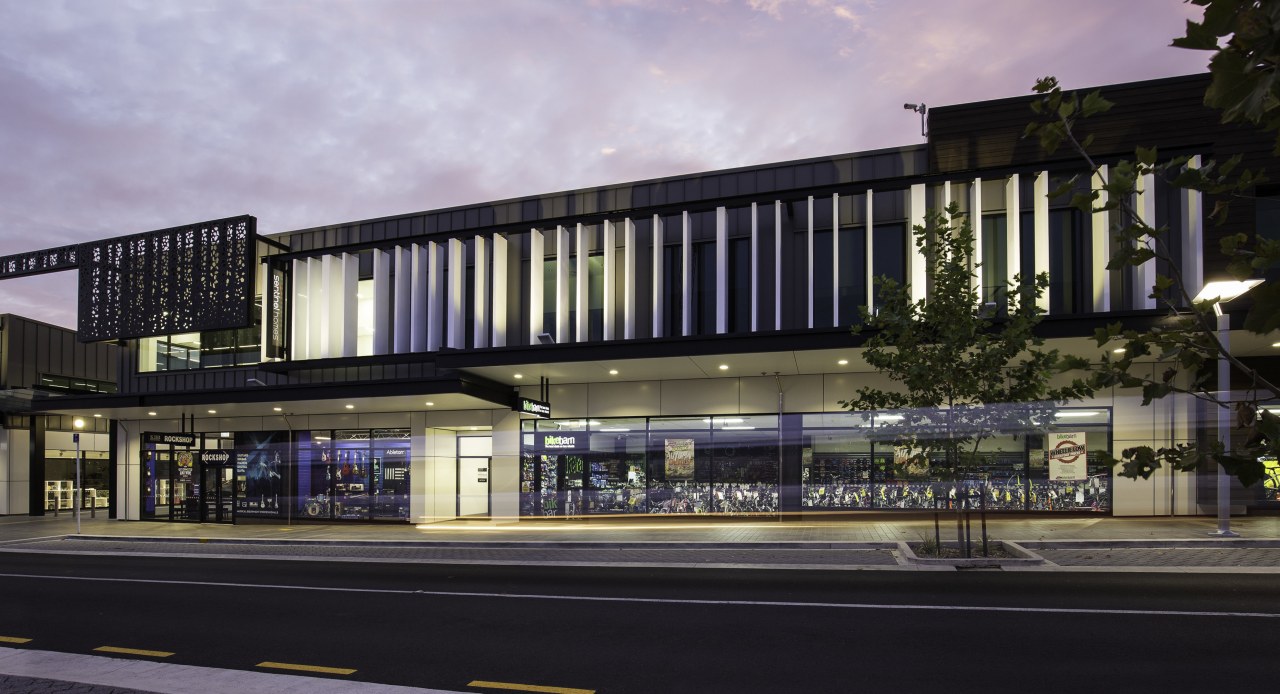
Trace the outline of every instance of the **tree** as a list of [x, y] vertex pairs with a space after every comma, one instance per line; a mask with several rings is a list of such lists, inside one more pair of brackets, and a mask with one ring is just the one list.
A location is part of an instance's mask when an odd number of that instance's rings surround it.
[[[867, 364], [902, 386], [896, 390], [860, 387], [852, 398], [839, 404], [850, 410], [895, 412], [898, 417], [876, 429], [912, 454], [901, 468], [923, 469], [932, 479], [964, 482], [980, 469], [980, 442], [1001, 433], [1021, 433], [1050, 424], [1059, 404], [1092, 394], [1085, 382], [1079, 378], [1064, 386], [1051, 386], [1063, 365], [1057, 350], [1047, 349], [1035, 329], [1044, 314], [1036, 302], [1049, 285], [1047, 273], [1025, 282], [1019, 277], [996, 292], [997, 305], [984, 304], [978, 283], [980, 264], [974, 262], [975, 237], [967, 215], [962, 216], [955, 202], [944, 213], [932, 213], [926, 223], [913, 228], [914, 244], [923, 257], [930, 285], [928, 300], [912, 301], [910, 287], [888, 278], [878, 278], [878, 309], [874, 314], [862, 308], [863, 326], [854, 326], [854, 332], [872, 331], [863, 346]], [[960, 498], [955, 505], [958, 521], [965, 505]], [[962, 546], [965, 538], [958, 522], [958, 535]], [[961, 497], [968, 493], [961, 483]]]
[[[1134, 447], [1121, 451], [1120, 475], [1147, 478], [1164, 464], [1178, 471], [1193, 471], [1206, 462], [1217, 463], [1247, 487], [1265, 477], [1263, 457], [1280, 457], [1280, 419], [1260, 405], [1280, 397], [1280, 387], [1232, 354], [1219, 340], [1215, 326], [1215, 301], [1195, 301], [1170, 252], [1169, 229], [1151, 227], [1134, 209], [1131, 201], [1143, 176], [1159, 177], [1178, 187], [1200, 191], [1215, 197], [1210, 219], [1219, 224], [1226, 220], [1232, 199], [1251, 195], [1266, 176], [1250, 170], [1238, 171], [1240, 157], [1191, 168], [1187, 156], [1161, 160], [1155, 148], [1137, 147], [1133, 160], [1114, 163], [1105, 174], [1089, 152], [1091, 138], [1077, 139], [1074, 130], [1079, 121], [1109, 110], [1112, 104], [1095, 91], [1082, 98], [1062, 91], [1055, 78], [1039, 80], [1033, 90], [1042, 96], [1031, 107], [1042, 119], [1029, 125], [1025, 134], [1038, 136], [1042, 149], [1051, 153], [1065, 143], [1084, 160], [1092, 186], [1088, 194], [1076, 194], [1071, 203], [1083, 211], [1115, 211], [1120, 220], [1113, 230], [1116, 248], [1107, 269], [1137, 267], [1154, 260], [1161, 269], [1148, 295], [1169, 313], [1168, 323], [1142, 332], [1113, 324], [1094, 335], [1099, 348], [1118, 341], [1124, 346], [1120, 357], [1107, 350], [1091, 365], [1090, 385], [1095, 388], [1117, 386], [1142, 389], [1143, 405], [1173, 393], [1184, 393], [1216, 407], [1231, 409], [1241, 435], [1235, 441]], [[1276, 73], [1280, 50], [1280, 0], [1190, 0], [1205, 9], [1203, 22], [1187, 21], [1186, 35], [1173, 40], [1174, 46], [1215, 51], [1209, 65], [1212, 76], [1204, 103], [1221, 110], [1223, 123], [1250, 122], [1265, 131], [1280, 130], [1280, 84]], [[1280, 242], [1256, 235], [1238, 234], [1225, 237], [1220, 244], [1231, 273], [1239, 279], [1258, 277], [1280, 265]], [[1266, 282], [1252, 291], [1244, 328], [1261, 335], [1280, 328], [1280, 282]], [[1220, 397], [1213, 371], [1220, 359], [1251, 386], [1232, 401]], [[1163, 366], [1160, 374], [1152, 377], [1134, 366], [1154, 359]], [[1074, 186], [1074, 179], [1049, 195], [1054, 198]]]

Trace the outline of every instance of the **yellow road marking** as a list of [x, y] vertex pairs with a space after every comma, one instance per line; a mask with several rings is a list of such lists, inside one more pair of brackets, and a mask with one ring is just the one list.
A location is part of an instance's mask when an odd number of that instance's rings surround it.
[[22, 644], [28, 643], [33, 640], [29, 638], [16, 637], [4, 636], [0, 636], [0, 642], [7, 643]]
[[327, 674], [348, 675], [355, 673], [356, 669], [285, 663], [266, 661], [257, 664], [257, 667], [321, 673]]
[[486, 681], [471, 681], [468, 686], [472, 687], [537, 692], [543, 694], [594, 694], [595, 690], [560, 687]]
[[173, 652], [129, 648], [109, 646], [101, 646], [94, 649], [95, 651], [122, 654], [146, 656], [162, 658], [172, 656]]

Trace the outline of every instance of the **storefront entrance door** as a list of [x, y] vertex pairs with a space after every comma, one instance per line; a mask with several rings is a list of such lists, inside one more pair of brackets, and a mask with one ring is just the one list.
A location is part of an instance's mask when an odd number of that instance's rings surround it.
[[220, 466], [208, 465], [202, 468], [200, 491], [201, 522], [210, 522], [229, 523], [233, 521], [234, 492], [234, 467], [227, 465]]
[[458, 459], [458, 473], [457, 516], [464, 517], [488, 516], [490, 512], [489, 483], [490, 457], [463, 457]]

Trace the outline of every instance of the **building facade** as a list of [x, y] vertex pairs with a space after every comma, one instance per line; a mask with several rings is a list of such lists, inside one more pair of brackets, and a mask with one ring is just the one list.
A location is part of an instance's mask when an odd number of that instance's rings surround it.
[[[1090, 355], [1094, 328], [1113, 322], [1151, 326], [1165, 315], [1146, 294], [1157, 267], [1108, 271], [1113, 218], [1079, 213], [1068, 202], [1086, 181], [1050, 198], [1083, 167], [1070, 153], [1044, 154], [1020, 135], [1031, 114], [1026, 97], [933, 109], [926, 144], [575, 190], [258, 237], [249, 216], [45, 252], [20, 266], [39, 270], [79, 269], [82, 338], [117, 340], [119, 392], [49, 402], [48, 411], [109, 420], [117, 491], [111, 501], [120, 518], [212, 521], [342, 520], [420, 522], [467, 517], [516, 518], [659, 514], [797, 515], [866, 510], [929, 510], [965, 504], [994, 511], [1163, 515], [1213, 512], [1213, 474], [1157, 474], [1145, 481], [1116, 478], [1098, 455], [1134, 445], [1196, 440], [1201, 415], [1191, 401], [1170, 397], [1143, 408], [1139, 394], [1117, 391], [1063, 408], [1056, 419], [984, 441], [982, 468], [969, 480], [938, 480], [900, 465], [904, 452], [889, 433], [895, 413], [848, 413], [838, 404], [862, 385], [890, 383], [863, 362], [851, 326], [876, 305], [875, 277], [892, 277], [927, 299], [928, 279], [910, 232], [929, 212], [956, 203], [979, 234], [977, 286], [995, 308], [1014, 278], [1048, 273], [1043, 332], [1060, 350]], [[1274, 168], [1267, 139], [1248, 129], [1223, 127], [1201, 101], [1207, 75], [1105, 87], [1116, 108], [1088, 124], [1100, 162], [1116, 162], [1140, 144], [1206, 161], [1243, 154], [1246, 166]], [[1193, 291], [1223, 270], [1212, 252], [1222, 234], [1251, 231], [1271, 213], [1269, 190], [1234, 206], [1226, 225], [1205, 225], [1206, 198], [1150, 178], [1134, 203], [1148, 222], [1171, 229], [1176, 264]], [[1234, 330], [1235, 353], [1270, 365], [1271, 340]], [[1264, 489], [1235, 489], [1235, 504], [1260, 510], [1274, 501]], [[1068, 442], [1074, 455], [1067, 470], [1054, 442]]]

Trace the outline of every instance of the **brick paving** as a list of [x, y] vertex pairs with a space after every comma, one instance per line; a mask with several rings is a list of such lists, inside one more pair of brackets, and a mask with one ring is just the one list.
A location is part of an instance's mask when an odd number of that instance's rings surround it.
[[0, 674], [0, 692], [7, 694], [151, 694], [142, 690], [79, 683], [48, 679], [43, 679]]
[[1120, 548], [1108, 547], [1096, 549], [1059, 549], [1045, 548], [1032, 550], [1047, 560], [1061, 566], [1093, 566], [1178, 567], [1267, 567], [1280, 568], [1280, 548], [1195, 548], [1183, 547], [1161, 548]]

